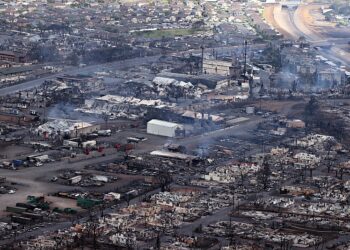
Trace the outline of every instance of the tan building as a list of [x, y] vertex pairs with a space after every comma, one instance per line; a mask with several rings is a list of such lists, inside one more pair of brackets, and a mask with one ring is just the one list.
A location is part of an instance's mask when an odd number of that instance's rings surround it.
[[232, 67], [232, 62], [218, 60], [214, 60], [204, 59], [203, 64], [203, 73], [206, 74], [215, 74], [225, 76], [229, 76], [230, 74], [230, 70], [233, 66]]
[[25, 56], [19, 54], [11, 51], [0, 51], [0, 61], [2, 61], [17, 62], [21, 63], [25, 62]]

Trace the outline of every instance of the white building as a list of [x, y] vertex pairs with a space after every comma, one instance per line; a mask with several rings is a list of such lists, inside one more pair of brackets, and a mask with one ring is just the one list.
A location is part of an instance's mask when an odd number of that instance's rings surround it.
[[170, 122], [154, 119], [147, 123], [147, 133], [157, 135], [169, 137], [175, 137], [180, 134], [184, 131], [184, 126], [180, 124]]

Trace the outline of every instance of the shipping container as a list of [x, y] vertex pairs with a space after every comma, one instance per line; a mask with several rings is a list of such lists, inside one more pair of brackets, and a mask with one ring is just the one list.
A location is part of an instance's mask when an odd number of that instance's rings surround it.
[[69, 179], [69, 182], [71, 185], [79, 183], [82, 179], [82, 176], [80, 175], [73, 177]]
[[32, 210], [36, 208], [37, 206], [32, 204], [24, 203], [16, 203], [16, 207], [21, 207], [26, 208]]
[[38, 208], [42, 209], [43, 210], [49, 210], [50, 207], [48, 202], [42, 202], [44, 203], [39, 203], [37, 204]]
[[63, 213], [63, 210], [57, 207], [56, 207], [51, 211], [58, 213]]
[[67, 214], [75, 214], [78, 212], [74, 209], [70, 208], [64, 208], [63, 212]]
[[82, 148], [88, 148], [95, 147], [97, 143], [95, 140], [92, 140], [88, 141], [82, 142]]
[[97, 132], [98, 136], [111, 136], [111, 130], [107, 129], [109, 130], [100, 130]]
[[44, 197], [42, 196], [37, 196], [39, 197], [33, 196], [29, 196], [31, 195], [27, 196], [27, 200], [28, 202], [33, 204], [34, 203], [39, 203], [44, 202]]
[[101, 200], [93, 199], [88, 199], [80, 197], [78, 197], [77, 200], [77, 205], [85, 209], [88, 209], [93, 207], [94, 206], [101, 204], [102, 202]]
[[37, 220], [41, 220], [43, 219], [43, 215], [34, 213], [27, 212], [23, 212], [22, 215], [24, 217], [26, 217]]
[[27, 211], [28, 210], [27, 208], [19, 207], [13, 207], [7, 206], [6, 209], [7, 212], [18, 213], [22, 213]]
[[18, 167], [23, 165], [23, 161], [21, 160], [13, 160], [12, 162], [14, 167]]
[[18, 216], [12, 216], [11, 219], [13, 222], [23, 224], [28, 224], [32, 223], [32, 220], [29, 218]]

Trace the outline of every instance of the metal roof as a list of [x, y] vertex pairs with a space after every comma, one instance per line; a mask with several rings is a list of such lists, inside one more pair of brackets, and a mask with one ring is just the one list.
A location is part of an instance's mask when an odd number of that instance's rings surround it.
[[156, 150], [151, 152], [150, 155], [155, 156], [168, 158], [172, 158], [182, 160], [194, 160], [199, 158], [196, 156], [186, 154], [170, 152], [166, 151], [160, 151]]
[[155, 125], [171, 128], [182, 126], [181, 125], [176, 123], [170, 122], [154, 119], [151, 120], [147, 123], [150, 124]]

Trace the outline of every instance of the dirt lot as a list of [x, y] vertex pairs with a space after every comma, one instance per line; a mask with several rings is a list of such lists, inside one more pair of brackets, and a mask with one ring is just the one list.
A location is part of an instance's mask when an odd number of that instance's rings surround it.
[[49, 202], [50, 202], [51, 209], [57, 207], [62, 209], [70, 207], [69, 208], [77, 209], [75, 210], [79, 211], [83, 211], [83, 209], [77, 206], [76, 201], [72, 199], [58, 197], [52, 196], [45, 196], [45, 200]]
[[2, 158], [7, 159], [11, 159], [27, 154], [33, 153], [34, 151], [32, 148], [23, 146], [11, 145], [0, 145], [1, 153]]
[[[306, 101], [299, 100], [301, 101], [261, 101], [261, 107], [264, 110], [272, 112], [277, 112], [284, 115], [288, 116], [292, 116], [298, 114], [303, 111], [303, 108], [306, 103]], [[253, 105], [257, 108], [260, 108], [260, 102], [257, 102]]]

